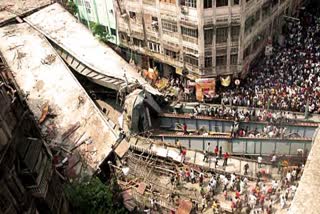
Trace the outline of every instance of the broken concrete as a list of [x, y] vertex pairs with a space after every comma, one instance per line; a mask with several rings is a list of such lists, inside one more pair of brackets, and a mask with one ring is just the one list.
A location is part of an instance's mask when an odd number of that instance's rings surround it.
[[[66, 151], [72, 152], [73, 148], [81, 154], [81, 159], [74, 160], [72, 167], [82, 166], [76, 172], [82, 172], [87, 171], [82, 167], [88, 166], [88, 173], [91, 174], [98, 169], [99, 165], [104, 161], [111, 151], [112, 144], [114, 144], [118, 137], [117, 133], [111, 126], [75, 78], [69, 69], [60, 58], [47, 40], [39, 33], [27, 24], [26, 23], [6, 26], [0, 29], [0, 51], [7, 65], [12, 71], [18, 85], [26, 96], [26, 101], [37, 120], [42, 122], [41, 126], [43, 135], [46, 135], [48, 141], [61, 146], [62, 141]], [[43, 111], [42, 106], [47, 103], [48, 107], [57, 117], [45, 118], [46, 107]], [[47, 59], [49, 55], [56, 58], [49, 63], [43, 63], [43, 59]], [[74, 124], [80, 123], [78, 129], [73, 129]], [[72, 161], [72, 156], [68, 158]], [[37, 87], [41, 83], [41, 87]]]

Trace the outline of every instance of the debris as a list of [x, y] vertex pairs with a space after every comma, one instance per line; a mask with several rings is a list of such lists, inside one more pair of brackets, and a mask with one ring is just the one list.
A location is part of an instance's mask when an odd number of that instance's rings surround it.
[[[25, 57], [26, 55], [26, 53], [21, 52], [17, 50], [17, 59], [19, 60]], [[17, 47], [17, 46], [16, 45], [16, 47]]]
[[137, 189], [137, 192], [141, 194], [142, 196], [144, 193], [146, 188], [146, 184], [143, 182], [141, 183], [140, 183]]
[[191, 213], [192, 206], [192, 202], [184, 200], [180, 200], [179, 203], [179, 207], [177, 211], [177, 214], [187, 214]]
[[23, 23], [23, 20], [19, 17], [17, 15], [16, 19], [19, 23]]
[[71, 152], [78, 148], [79, 147], [83, 144], [87, 142], [85, 141], [91, 140], [92, 142], [91, 137], [89, 137], [87, 138], [82, 141], [81, 141], [75, 145], [75, 147], [71, 149]]
[[80, 127], [80, 123], [78, 120], [78, 122], [71, 126], [67, 131], [62, 134], [62, 141], [63, 141], [67, 138], [73, 133]]
[[46, 103], [45, 104], [43, 108], [42, 107], [42, 112], [41, 116], [39, 120], [39, 124], [41, 125], [45, 120], [49, 112], [49, 106], [48, 102]]
[[115, 150], [115, 153], [121, 158], [124, 156], [129, 149], [130, 147], [129, 143], [125, 142], [127, 141], [122, 141], [117, 147]]
[[65, 157], [60, 163], [55, 165], [56, 168], [57, 166], [57, 168], [62, 166], [68, 161], [68, 157]]
[[77, 145], [77, 144], [86, 133], [87, 132], [83, 132], [80, 136], [75, 142], [75, 145]]
[[78, 107], [77, 107], [78, 109], [81, 105], [82, 104], [86, 103], [85, 102], [85, 100], [82, 96], [78, 96]]
[[125, 207], [131, 212], [134, 210], [137, 205], [135, 204], [134, 199], [132, 195], [132, 191], [130, 190], [125, 190], [127, 191], [123, 191], [121, 194], [123, 198], [123, 202]]
[[56, 57], [55, 55], [51, 54], [50, 54], [46, 56], [46, 58], [41, 60], [42, 65], [43, 64], [47, 64], [50, 65], [55, 61]]

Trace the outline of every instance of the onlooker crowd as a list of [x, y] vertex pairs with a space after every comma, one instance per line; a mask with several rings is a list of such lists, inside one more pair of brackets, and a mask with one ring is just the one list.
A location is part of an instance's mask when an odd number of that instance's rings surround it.
[[320, 113], [320, 19], [306, 12], [305, 15], [298, 21], [287, 23], [287, 34], [283, 45], [274, 45], [272, 55], [263, 59], [249, 72], [248, 76], [240, 86], [236, 88], [229, 89], [221, 93], [221, 104], [230, 104], [240, 106], [248, 106], [275, 109], [314, 113]]

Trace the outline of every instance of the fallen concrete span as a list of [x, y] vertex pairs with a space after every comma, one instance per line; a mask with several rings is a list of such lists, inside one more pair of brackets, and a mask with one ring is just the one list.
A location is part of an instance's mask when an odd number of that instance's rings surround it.
[[115, 90], [122, 91], [130, 90], [139, 87], [145, 88], [148, 92], [154, 95], [161, 95], [160, 92], [152, 87], [132, 66], [119, 56], [116, 52], [93, 36], [91, 32], [66, 10], [60, 5], [56, 3], [45, 8], [23, 19], [44, 35], [57, 46], [58, 52], [68, 65], [81, 74], [87, 77], [98, 84]]

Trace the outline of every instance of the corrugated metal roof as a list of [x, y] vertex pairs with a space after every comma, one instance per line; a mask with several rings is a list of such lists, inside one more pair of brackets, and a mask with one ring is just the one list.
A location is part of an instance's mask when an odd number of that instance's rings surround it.
[[155, 89], [150, 85], [147, 82], [132, 66], [123, 59], [114, 51], [111, 48], [94, 37], [90, 31], [73, 16], [60, 5], [56, 3], [45, 8], [25, 18], [26, 21], [63, 49], [88, 67], [97, 72], [105, 75], [126, 81], [133, 84], [138, 81], [140, 85], [144, 86], [146, 90], [155, 95], [160, 95], [159, 91]]

